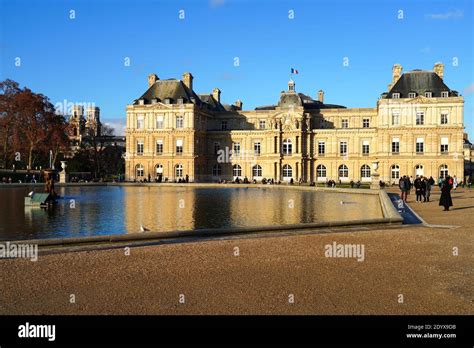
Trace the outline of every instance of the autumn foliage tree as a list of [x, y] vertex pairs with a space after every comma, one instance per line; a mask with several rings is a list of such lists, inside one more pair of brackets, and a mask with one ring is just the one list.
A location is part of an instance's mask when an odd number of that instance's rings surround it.
[[21, 162], [26, 164], [27, 168], [32, 169], [34, 165], [44, 165], [51, 149], [55, 160], [60, 152], [66, 150], [68, 146], [67, 128], [68, 126], [64, 116], [55, 113], [54, 107], [45, 95], [32, 92], [29, 88], [20, 89], [17, 83], [11, 80], [6, 80], [0, 83], [0, 139], [2, 143], [2, 163], [4, 168], [14, 161], [18, 162], [17, 154], [20, 154]]

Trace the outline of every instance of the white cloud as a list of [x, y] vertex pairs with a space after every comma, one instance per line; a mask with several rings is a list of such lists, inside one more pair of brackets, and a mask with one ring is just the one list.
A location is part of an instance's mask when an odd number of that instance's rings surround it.
[[110, 118], [112, 119], [108, 119], [102, 120], [102, 123], [114, 129], [114, 135], [118, 136], [122, 136], [125, 135], [125, 127], [126, 129], [125, 119], [117, 118]]
[[471, 83], [470, 85], [465, 88], [464, 93], [466, 95], [473, 94], [474, 92], [474, 83]]
[[431, 48], [430, 46], [427, 46], [423, 47], [420, 51], [420, 53], [424, 53], [427, 54], [431, 52]]
[[226, 0], [209, 0], [209, 5], [214, 8], [222, 6], [226, 3]]
[[461, 10], [457, 9], [457, 10], [445, 12], [443, 13], [436, 13], [428, 14], [425, 16], [429, 19], [436, 20], [445, 20], [462, 18], [464, 16], [464, 12]]

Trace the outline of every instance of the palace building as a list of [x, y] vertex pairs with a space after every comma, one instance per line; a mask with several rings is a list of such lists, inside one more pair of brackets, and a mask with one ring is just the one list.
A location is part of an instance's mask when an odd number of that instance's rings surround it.
[[396, 183], [401, 176], [431, 175], [435, 180], [448, 174], [462, 178], [464, 174], [464, 151], [463, 97], [444, 83], [444, 64], [436, 63], [433, 71], [414, 70], [403, 73], [400, 64], [393, 65], [391, 83], [372, 108], [347, 108], [341, 105], [327, 104], [322, 89], [313, 97], [297, 92], [294, 81], [290, 80], [286, 91], [282, 91], [276, 104], [243, 111], [240, 99], [232, 105], [222, 104], [220, 91], [217, 87], [210, 94], [197, 94], [193, 88], [193, 77], [191, 73], [184, 73], [181, 80], [174, 79], [160, 80], [154, 73], [148, 77], [148, 90], [126, 108], [126, 180], [163, 180], [174, 181], [188, 177], [190, 181], [210, 181], [244, 179], [260, 181], [264, 178], [283, 181], [324, 182], [328, 180], [343, 181], [370, 181], [375, 167], [381, 181]]

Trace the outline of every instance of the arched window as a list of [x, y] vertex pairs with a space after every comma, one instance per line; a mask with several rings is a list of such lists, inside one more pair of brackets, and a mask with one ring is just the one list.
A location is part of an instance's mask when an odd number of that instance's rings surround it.
[[181, 164], [177, 164], [175, 167], [175, 177], [179, 178], [183, 177], [183, 166]]
[[156, 174], [158, 175], [162, 175], [163, 173], [163, 166], [162, 164], [158, 164], [155, 166]]
[[144, 176], [144, 168], [142, 164], [137, 164], [136, 167], [136, 177], [139, 178]]
[[418, 176], [423, 176], [424, 174], [424, 169], [423, 165], [419, 164], [415, 166], [415, 175]]
[[233, 166], [233, 174], [234, 178], [241, 177], [242, 175], [242, 171], [241, 166], [236, 164], [236, 165]]
[[342, 178], [347, 178], [348, 176], [348, 167], [344, 164], [343, 164], [339, 166], [339, 171], [338, 169], [339, 175], [339, 177]]
[[284, 156], [285, 155], [291, 155], [292, 153], [292, 143], [290, 139], [285, 139], [283, 142], [283, 148], [282, 148]]
[[216, 177], [221, 175], [222, 173], [222, 169], [220, 165], [219, 164], [215, 164], [212, 169], [212, 175]]
[[320, 164], [320, 165], [317, 166], [317, 177], [320, 178], [326, 178], [327, 176], [327, 171], [325, 166]]
[[292, 176], [292, 167], [290, 165], [286, 164], [283, 167], [283, 178], [286, 179], [284, 178], [290, 179]]
[[261, 177], [262, 175], [262, 167], [259, 165], [254, 165], [252, 169], [252, 173], [253, 177]]
[[399, 165], [395, 164], [391, 166], [391, 179], [399, 179], [400, 177], [400, 169]]
[[448, 166], [445, 164], [444, 164], [440, 166], [440, 175], [439, 173], [440, 178], [445, 179], [448, 175], [449, 174], [448, 170]]
[[371, 174], [370, 166], [366, 164], [364, 164], [361, 168], [361, 178], [370, 178]]

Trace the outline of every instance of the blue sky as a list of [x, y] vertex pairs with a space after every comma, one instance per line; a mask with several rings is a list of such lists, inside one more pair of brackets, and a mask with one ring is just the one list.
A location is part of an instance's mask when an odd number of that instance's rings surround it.
[[[100, 107], [102, 120], [118, 128], [125, 123], [125, 107], [146, 90], [148, 73], [155, 73], [161, 78], [180, 78], [184, 71], [192, 71], [196, 93], [210, 93], [215, 86], [222, 90], [222, 99], [227, 104], [241, 98], [245, 109], [276, 103], [281, 90], [286, 89], [292, 66], [300, 72], [294, 77], [297, 90], [315, 97], [319, 89], [325, 90], [325, 101], [352, 107], [374, 107], [380, 94], [385, 91], [391, 79], [391, 66], [399, 62], [405, 71], [417, 68], [432, 69], [435, 62], [442, 61], [445, 65], [445, 81], [450, 88], [457, 90], [465, 97], [465, 122], [468, 133], [474, 138], [473, 4], [470, 0], [460, 1], [399, 1], [369, 0], [355, 1], [306, 1], [302, 0], [274, 1], [215, 0], [195, 1], [86, 1], [40, 1], [0, 0], [0, 79], [10, 78], [48, 96], [54, 104], [62, 101], [93, 103]], [[21, 66], [15, 66], [17, 56], [21, 59]], [[75, 19], [70, 19], [71, 10], [75, 11]], [[130, 66], [125, 65], [126, 57], [130, 57]], [[180, 10], [184, 10], [184, 19], [180, 19]], [[240, 66], [233, 65], [237, 56]], [[349, 66], [342, 65], [346, 56]], [[290, 11], [295, 14], [290, 20]]]

